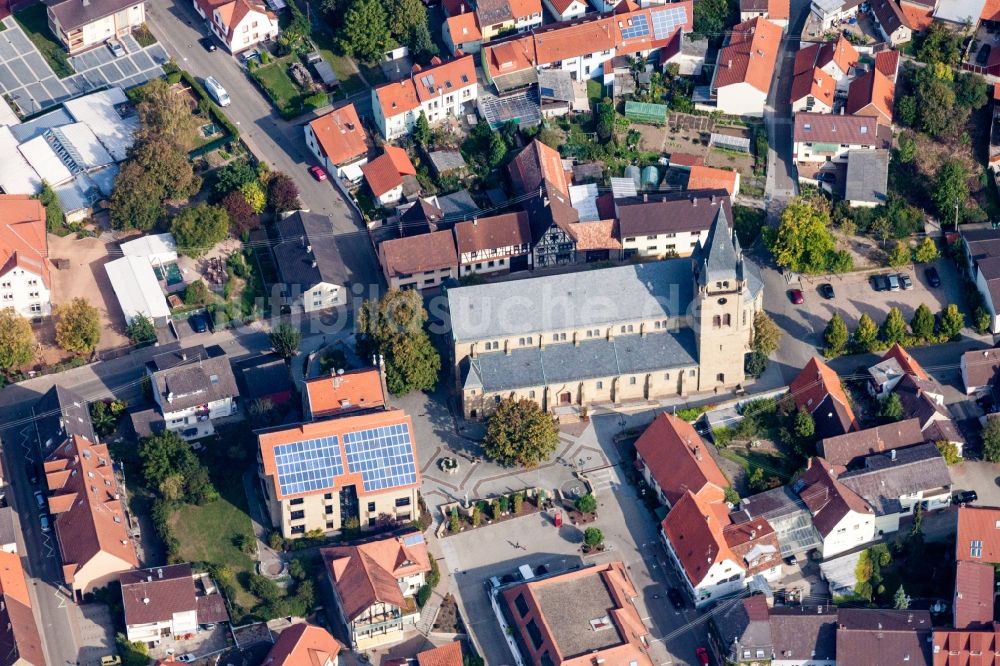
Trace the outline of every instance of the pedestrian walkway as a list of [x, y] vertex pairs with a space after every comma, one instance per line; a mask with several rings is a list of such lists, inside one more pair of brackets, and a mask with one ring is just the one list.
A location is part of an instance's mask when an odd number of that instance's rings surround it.
[[264, 509], [256, 492], [256, 477], [255, 468], [246, 471], [243, 476], [244, 487], [248, 503], [250, 515], [257, 543], [257, 556], [259, 564], [259, 571], [262, 575], [272, 578], [276, 578], [284, 574], [285, 566], [280, 554], [270, 548], [267, 542], [269, 531], [269, 521], [264, 514]]

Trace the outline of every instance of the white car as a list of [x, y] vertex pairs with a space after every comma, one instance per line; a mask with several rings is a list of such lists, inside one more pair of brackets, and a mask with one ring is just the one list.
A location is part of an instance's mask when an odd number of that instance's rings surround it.
[[183, 663], [193, 663], [197, 659], [195, 655], [191, 653], [189, 653], [176, 657], [176, 660]]
[[122, 44], [119, 40], [115, 39], [109, 39], [106, 43], [109, 49], [115, 57], [123, 57], [126, 53]]

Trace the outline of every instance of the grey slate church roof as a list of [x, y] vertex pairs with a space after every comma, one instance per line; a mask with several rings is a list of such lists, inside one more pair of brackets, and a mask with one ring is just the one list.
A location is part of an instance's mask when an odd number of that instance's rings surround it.
[[701, 284], [725, 280], [735, 280], [742, 276], [743, 267], [742, 252], [735, 234], [731, 229], [724, 208], [720, 206], [704, 243], [696, 248], [695, 256], [700, 268], [700, 273], [699, 277]]
[[631, 335], [582, 341], [579, 346], [568, 343], [513, 350], [510, 354], [499, 352], [480, 355], [469, 360], [464, 389], [476, 388], [489, 392], [510, 390], [525, 387], [547, 385], [676, 368], [686, 368], [697, 364], [697, 351], [693, 333], [689, 327], [677, 331], [652, 333], [644, 335]]

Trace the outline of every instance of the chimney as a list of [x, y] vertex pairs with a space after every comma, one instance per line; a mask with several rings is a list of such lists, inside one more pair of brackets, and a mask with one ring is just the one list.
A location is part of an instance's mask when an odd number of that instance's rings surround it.
[[644, 202], [648, 202], [648, 193], [644, 193], [643, 196], [643, 200]]
[[307, 253], [311, 253], [312, 252], [312, 248], [311, 244], [305, 246], [307, 247], [305, 248]]
[[891, 461], [896, 461], [896, 449], [892, 449], [890, 452], [890, 455]]
[[186, 350], [181, 352], [181, 357], [182, 361], [187, 361], [187, 359], [188, 359]]
[[476, 226], [478, 225], [478, 221], [477, 217], [473, 217], [473, 219], [472, 221], [474, 226]]
[[339, 389], [342, 384], [342, 379], [340, 375], [339, 376], [339, 371], [335, 369], [333, 377], [333, 385], [334, 389]]
[[311, 265], [312, 268], [316, 268], [317, 264], [317, 263], [314, 258], [314, 260], [312, 260]]

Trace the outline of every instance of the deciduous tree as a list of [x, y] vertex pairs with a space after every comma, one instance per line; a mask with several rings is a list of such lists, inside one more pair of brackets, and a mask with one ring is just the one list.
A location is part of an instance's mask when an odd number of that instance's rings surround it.
[[148, 177], [145, 169], [136, 162], [127, 161], [122, 164], [114, 182], [113, 190], [108, 204], [111, 221], [115, 229], [123, 230], [136, 229], [146, 232], [154, 227], [164, 211], [162, 204], [163, 194], [162, 188], [152, 179]]
[[64, 350], [79, 354], [88, 354], [93, 352], [100, 340], [101, 328], [98, 310], [82, 298], [77, 297], [68, 304], [57, 307], [55, 313], [57, 321], [56, 328], [56, 342]]
[[18, 314], [13, 308], [8, 307], [0, 310], [0, 371], [11, 371], [31, 363], [35, 356], [36, 343], [29, 321]]
[[240, 191], [232, 191], [222, 199], [221, 204], [228, 214], [230, 223], [230, 231], [233, 236], [240, 238], [261, 226], [260, 218]]
[[880, 333], [883, 340], [889, 345], [903, 342], [907, 334], [907, 325], [900, 310], [893, 306], [889, 311], [883, 324]]
[[390, 392], [399, 395], [415, 390], [430, 390], [436, 385], [440, 368], [440, 358], [424, 328], [427, 317], [420, 294], [415, 291], [390, 289], [379, 301], [364, 301], [357, 315], [357, 349], [361, 358], [367, 359], [378, 353], [384, 357], [387, 383]]
[[988, 418], [981, 434], [982, 442], [983, 456], [986, 461], [994, 463], [1000, 462], [1000, 418]]
[[949, 304], [939, 313], [938, 324], [938, 330], [940, 335], [947, 340], [953, 340], [958, 338], [965, 323], [964, 315], [959, 310], [957, 304]]
[[375, 62], [381, 58], [393, 39], [388, 28], [386, 12], [380, 0], [353, 0], [343, 19], [338, 41], [341, 50], [348, 55], [355, 56], [366, 62]]
[[908, 244], [904, 241], [897, 241], [888, 256], [888, 262], [891, 267], [901, 267], [912, 262], [912, 253]]
[[266, 195], [259, 181], [255, 180], [243, 184], [239, 189], [239, 191], [255, 213], [259, 214], [263, 211], [267, 203]]
[[860, 317], [856, 328], [853, 335], [853, 345], [861, 352], [870, 352], [875, 350], [879, 347], [878, 334], [878, 327], [868, 314], [864, 313]]
[[829, 357], [839, 356], [845, 350], [849, 340], [849, 333], [845, 323], [838, 312], [835, 312], [829, 321], [824, 332], [824, 337], [825, 347], [824, 354]]
[[178, 249], [190, 257], [199, 257], [208, 251], [215, 245], [225, 239], [229, 233], [229, 219], [225, 209], [220, 206], [214, 206], [202, 203], [196, 206], [184, 209], [172, 219], [170, 229], [175, 238]]
[[140, 312], [135, 315], [129, 323], [126, 329], [126, 333], [130, 340], [134, 345], [138, 345], [156, 340], [156, 330], [151, 320], [145, 314]]
[[268, 181], [267, 202], [269, 207], [278, 214], [299, 209], [301, 205], [298, 189], [291, 177], [286, 174], [278, 172], [271, 175]]
[[238, 159], [216, 170], [214, 183], [212, 187], [215, 198], [220, 199], [230, 192], [241, 188], [244, 184], [258, 180], [257, 173], [251, 164], [246, 159]]
[[753, 341], [752, 347], [753, 351], [759, 352], [765, 356], [769, 356], [777, 350], [781, 339], [784, 333], [767, 313], [760, 309], [754, 316]]
[[919, 263], [929, 263], [935, 261], [940, 257], [940, 253], [936, 244], [933, 239], [926, 236], [918, 246], [915, 252], [915, 260]]
[[834, 251], [834, 239], [828, 228], [830, 220], [828, 214], [803, 199], [796, 199], [785, 208], [781, 215], [781, 219], [777, 234], [771, 247], [776, 263], [780, 266], [801, 273], [817, 273], [827, 269], [830, 256]]
[[892, 423], [901, 420], [904, 412], [901, 400], [897, 393], [891, 393], [888, 397], [881, 401], [878, 412], [880, 420], [884, 423]]
[[291, 358], [298, 353], [301, 340], [301, 335], [299, 330], [286, 322], [282, 322], [277, 325], [268, 336], [273, 350], [281, 357], [286, 360]]
[[726, 27], [730, 9], [729, 3], [725, 0], [701, 0], [694, 6], [694, 32], [712, 38], [722, 33]]
[[538, 406], [534, 401], [505, 398], [498, 405], [488, 422], [486, 434], [482, 442], [484, 453], [490, 458], [505, 466], [516, 466], [532, 468], [552, 456], [558, 446], [558, 429], [554, 418]]
[[932, 198], [943, 221], [950, 221], [954, 219], [956, 206], [962, 206], [969, 197], [968, 178], [965, 168], [959, 160], [949, 159], [944, 162], [938, 171], [936, 182], [932, 194]]
[[154, 139], [166, 139], [183, 150], [189, 150], [193, 144], [197, 122], [192, 113], [190, 103], [190, 97], [185, 91], [174, 88], [163, 79], [156, 78], [151, 80], [140, 89], [141, 98], [136, 107], [140, 121], [140, 128], [136, 135], [139, 142]]
[[46, 226], [48, 232], [55, 233], [63, 229], [65, 219], [63, 210], [58, 197], [47, 181], [42, 180], [41, 185], [41, 191], [33, 197], [40, 201], [44, 207], [46, 212]]

